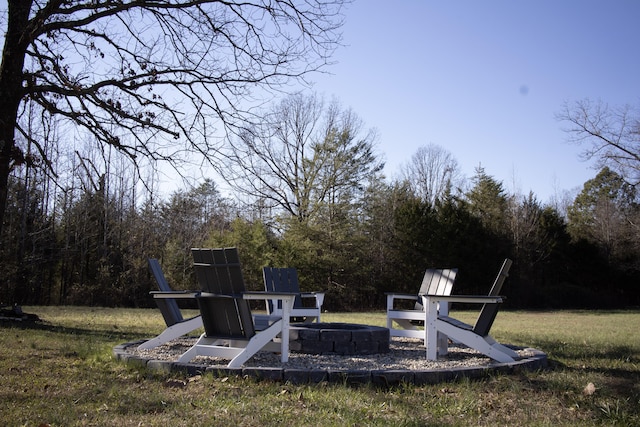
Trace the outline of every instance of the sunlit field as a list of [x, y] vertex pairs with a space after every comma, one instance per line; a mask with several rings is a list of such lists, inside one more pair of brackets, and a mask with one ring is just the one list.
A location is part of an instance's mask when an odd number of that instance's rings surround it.
[[[82, 426], [86, 425], [115, 426], [303, 425], [318, 426], [402, 425], [640, 425], [640, 311], [622, 311], [500, 312], [492, 331], [499, 341], [538, 348], [548, 354], [551, 367], [542, 371], [517, 373], [513, 375], [497, 374], [481, 380], [460, 380], [455, 382], [421, 386], [407, 384], [391, 388], [380, 388], [373, 385], [320, 384], [304, 385], [259, 381], [249, 378], [217, 378], [207, 375], [188, 378], [175, 373], [167, 376], [116, 361], [111, 354], [114, 345], [155, 335], [164, 328], [162, 318], [158, 310], [73, 307], [23, 307], [25, 312], [36, 314], [44, 321], [40, 324], [0, 321], [0, 419], [5, 426]], [[323, 321], [385, 325], [384, 312], [369, 313], [325, 313]], [[461, 312], [455, 316], [473, 322], [474, 313]]]

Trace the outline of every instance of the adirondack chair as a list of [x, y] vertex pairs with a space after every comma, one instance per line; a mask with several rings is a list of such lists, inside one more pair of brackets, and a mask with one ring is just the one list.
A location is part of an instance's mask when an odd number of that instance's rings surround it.
[[[448, 341], [439, 339], [439, 334], [444, 335], [455, 341], [463, 344], [499, 362], [512, 362], [519, 357], [515, 351], [499, 343], [488, 334], [499, 310], [499, 304], [503, 302], [504, 297], [499, 296], [504, 282], [508, 276], [508, 272], [512, 264], [511, 259], [505, 259], [489, 293], [487, 296], [453, 296], [421, 295], [426, 311], [426, 336], [427, 344], [426, 355], [428, 360], [437, 360], [438, 356], [446, 355], [448, 351]], [[438, 304], [453, 303], [483, 304], [474, 327], [451, 317], [438, 313]]]
[[[451, 294], [453, 285], [458, 271], [458, 269], [427, 269], [423, 278], [418, 294], [387, 293], [387, 327], [390, 332], [390, 336], [395, 336], [420, 338], [426, 341], [425, 330], [419, 327], [424, 326], [425, 316], [425, 312], [420, 295], [425, 294], [446, 296]], [[415, 302], [414, 307], [402, 309], [398, 307], [399, 303], [408, 301]], [[441, 314], [448, 315], [449, 303], [441, 303], [439, 309]], [[394, 328], [394, 324], [398, 324], [399, 328]], [[440, 338], [446, 340], [445, 335]]]
[[[220, 249], [193, 249], [194, 267], [198, 281], [202, 289], [208, 291], [198, 293], [195, 297], [199, 306], [205, 331], [194, 345], [179, 357], [178, 362], [187, 362], [199, 355], [230, 359], [227, 367], [239, 367], [260, 350], [279, 352], [283, 363], [288, 360], [289, 350], [289, 322], [295, 294], [287, 293], [246, 292], [239, 259], [236, 247]], [[269, 300], [274, 304], [282, 303], [282, 315], [262, 317], [266, 320], [261, 331], [255, 323], [247, 300]]]
[[[160, 310], [166, 324], [166, 328], [162, 333], [138, 346], [138, 350], [149, 349], [156, 347], [202, 327], [202, 320], [201, 316], [197, 316], [186, 319], [183, 318], [182, 314], [175, 298], [166, 297], [168, 298], [154, 298], [157, 305]], [[163, 273], [160, 265], [157, 259], [148, 259], [149, 267], [157, 283], [159, 291], [166, 293], [173, 293]], [[182, 291], [175, 294], [182, 295]]]
[[[263, 267], [263, 275], [265, 291], [270, 292], [286, 292], [296, 294], [292, 311], [291, 322], [297, 322], [312, 323], [313, 321], [320, 322], [321, 310], [325, 294], [322, 292], [301, 292], [298, 281], [297, 270], [294, 268], [285, 268]], [[270, 314], [281, 315], [282, 309], [281, 304], [275, 305], [269, 302], [267, 309]], [[305, 299], [310, 301], [313, 298], [312, 306], [303, 304]]]

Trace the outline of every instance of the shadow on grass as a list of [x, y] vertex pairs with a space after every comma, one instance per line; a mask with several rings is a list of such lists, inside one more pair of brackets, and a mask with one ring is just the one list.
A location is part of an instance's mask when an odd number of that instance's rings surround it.
[[144, 338], [145, 334], [141, 333], [129, 332], [118, 330], [117, 325], [110, 328], [97, 328], [93, 325], [91, 328], [69, 327], [59, 325], [55, 325], [45, 321], [30, 321], [0, 320], [0, 329], [9, 329], [28, 330], [49, 332], [61, 334], [83, 336], [103, 339], [106, 341], [119, 340], [132, 341]]
[[554, 340], [538, 340], [534, 346], [540, 348], [544, 351], [551, 357], [555, 359], [576, 360], [601, 360], [604, 362], [619, 362], [639, 365], [640, 361], [640, 355], [637, 349], [630, 345], [607, 345], [604, 347], [598, 347], [594, 345], [588, 345], [570, 344], [565, 342]]
[[568, 373], [591, 374], [599, 375], [607, 379], [608, 387], [616, 393], [626, 396], [636, 395], [640, 394], [637, 386], [640, 382], [640, 355], [635, 347], [624, 345], [612, 345], [604, 347], [599, 347], [587, 345], [568, 344], [564, 342], [552, 340], [548, 341], [538, 341], [535, 346], [546, 352], [549, 358], [549, 368], [555, 371], [563, 371]]

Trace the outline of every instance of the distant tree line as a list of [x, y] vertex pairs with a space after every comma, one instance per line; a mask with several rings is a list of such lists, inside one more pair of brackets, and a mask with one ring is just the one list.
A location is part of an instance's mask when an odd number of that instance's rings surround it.
[[[512, 193], [480, 167], [469, 181], [462, 176], [453, 155], [439, 146], [423, 146], [406, 162], [398, 179], [382, 176], [383, 164], [375, 150], [376, 133], [365, 129], [355, 113], [313, 95], [293, 94], [268, 107], [273, 96], [307, 81], [309, 74], [325, 69], [341, 42], [344, 0], [223, 2], [213, 0], [162, 2], [45, 2], [9, 0], [0, 13], [4, 48], [0, 71], [0, 300], [4, 304], [72, 304], [118, 306], [152, 306], [148, 292], [156, 288], [147, 269], [147, 257], [158, 257], [169, 280], [176, 289], [195, 288], [189, 248], [197, 246], [239, 246], [249, 288], [262, 289], [260, 270], [264, 265], [297, 267], [304, 290], [327, 290], [326, 309], [383, 308], [384, 291], [416, 291], [425, 267], [459, 267], [456, 293], [485, 293], [504, 256], [515, 260], [505, 292], [511, 307], [606, 307], [638, 305], [638, 197], [634, 189], [640, 181], [640, 113], [631, 107], [610, 108], [601, 102], [582, 101], [566, 105], [557, 118], [568, 125], [569, 139], [585, 147], [584, 156], [598, 160], [601, 170], [576, 197], [543, 205], [535, 196]], [[159, 191], [161, 165], [213, 172], [211, 178], [167, 195]]]
[[172, 288], [195, 289], [190, 247], [238, 246], [249, 289], [262, 290], [261, 268], [266, 265], [297, 267], [303, 290], [326, 290], [326, 310], [383, 309], [386, 291], [416, 292], [426, 267], [459, 267], [454, 293], [486, 293], [504, 257], [515, 260], [504, 292], [511, 308], [612, 307], [640, 305], [640, 244], [638, 196], [622, 171], [607, 163], [573, 198], [544, 205], [532, 194], [509, 193], [500, 182], [479, 166], [471, 180], [462, 177], [454, 157], [442, 147], [431, 145], [420, 148], [404, 165], [401, 176], [390, 180], [382, 174], [383, 164], [375, 152], [376, 134], [364, 129], [355, 113], [314, 95], [292, 94], [263, 113], [261, 118], [233, 136], [219, 163], [227, 181], [204, 180], [196, 187], [176, 191], [160, 199], [153, 177], [141, 182], [139, 170], [116, 151], [93, 148], [90, 137], [81, 148], [63, 154], [51, 147], [64, 146], [65, 135], [51, 127], [39, 144], [60, 173], [56, 176], [26, 163], [16, 166], [10, 176], [6, 208], [0, 240], [0, 302], [8, 304], [72, 304], [110, 306], [153, 306], [149, 291], [156, 288], [147, 266], [148, 257], [159, 258]]

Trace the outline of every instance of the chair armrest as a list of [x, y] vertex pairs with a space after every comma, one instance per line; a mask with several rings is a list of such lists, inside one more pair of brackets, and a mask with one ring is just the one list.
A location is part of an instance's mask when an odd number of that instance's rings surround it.
[[260, 299], [269, 300], [288, 300], [292, 301], [295, 299], [296, 293], [278, 292], [254, 291], [249, 292], [243, 292], [242, 295], [243, 298], [249, 300], [262, 300]]
[[266, 301], [271, 300], [273, 305], [277, 307], [277, 301], [288, 301], [290, 306], [293, 307], [293, 303], [297, 293], [278, 292], [256, 291], [250, 291], [248, 292], [243, 292], [241, 297], [247, 300], [262, 300]]
[[325, 293], [323, 292], [317, 292], [313, 291], [315, 292], [301, 292], [299, 295], [304, 298], [314, 298], [320, 295], [324, 296]]
[[250, 291], [248, 292], [244, 292], [240, 294], [220, 294], [205, 292], [195, 292], [193, 295], [194, 299], [196, 297], [227, 299], [262, 300], [266, 301], [271, 300], [275, 305], [277, 301], [287, 301], [290, 308], [293, 306], [293, 302], [297, 294], [295, 293], [274, 292], [258, 291]]
[[316, 302], [316, 308], [321, 308], [324, 300], [325, 294], [325, 292], [303, 292], [299, 294], [301, 298], [315, 298]]
[[450, 296], [432, 295], [423, 294], [420, 296], [429, 300], [442, 301], [452, 303], [452, 302], [463, 303], [477, 303], [481, 304], [492, 303], [502, 303], [506, 298], [503, 296], [470, 295], [452, 295]]
[[250, 292], [243, 292], [242, 297], [246, 300], [262, 300], [267, 301], [271, 299], [273, 306], [277, 306], [277, 301], [282, 301], [283, 310], [281, 319], [286, 319], [286, 324], [288, 325], [295, 298], [297, 294], [296, 293], [278, 292], [256, 291], [252, 291]]
[[206, 292], [197, 292], [195, 296], [195, 297], [202, 298], [208, 298], [229, 299], [243, 299], [243, 295], [241, 294], [222, 294]]
[[180, 290], [176, 291], [151, 291], [150, 293], [154, 298], [161, 299], [192, 299], [196, 297], [201, 292], [197, 291], [191, 291], [185, 290], [183, 291]]
[[399, 299], [418, 300], [419, 296], [415, 294], [401, 293], [386, 292], [385, 295], [388, 297], [386, 298]]
[[394, 310], [394, 302], [396, 299], [401, 300], [410, 300], [416, 302], [420, 302], [420, 298], [417, 294], [399, 293], [394, 293], [388, 292], [384, 294], [387, 296], [387, 311]]
[[235, 299], [256, 300], [266, 299], [285, 300], [289, 300], [293, 301], [296, 295], [295, 293], [252, 291], [248, 292], [243, 292], [239, 294], [220, 294], [205, 292], [195, 292], [194, 296], [206, 297], [227, 298]]

